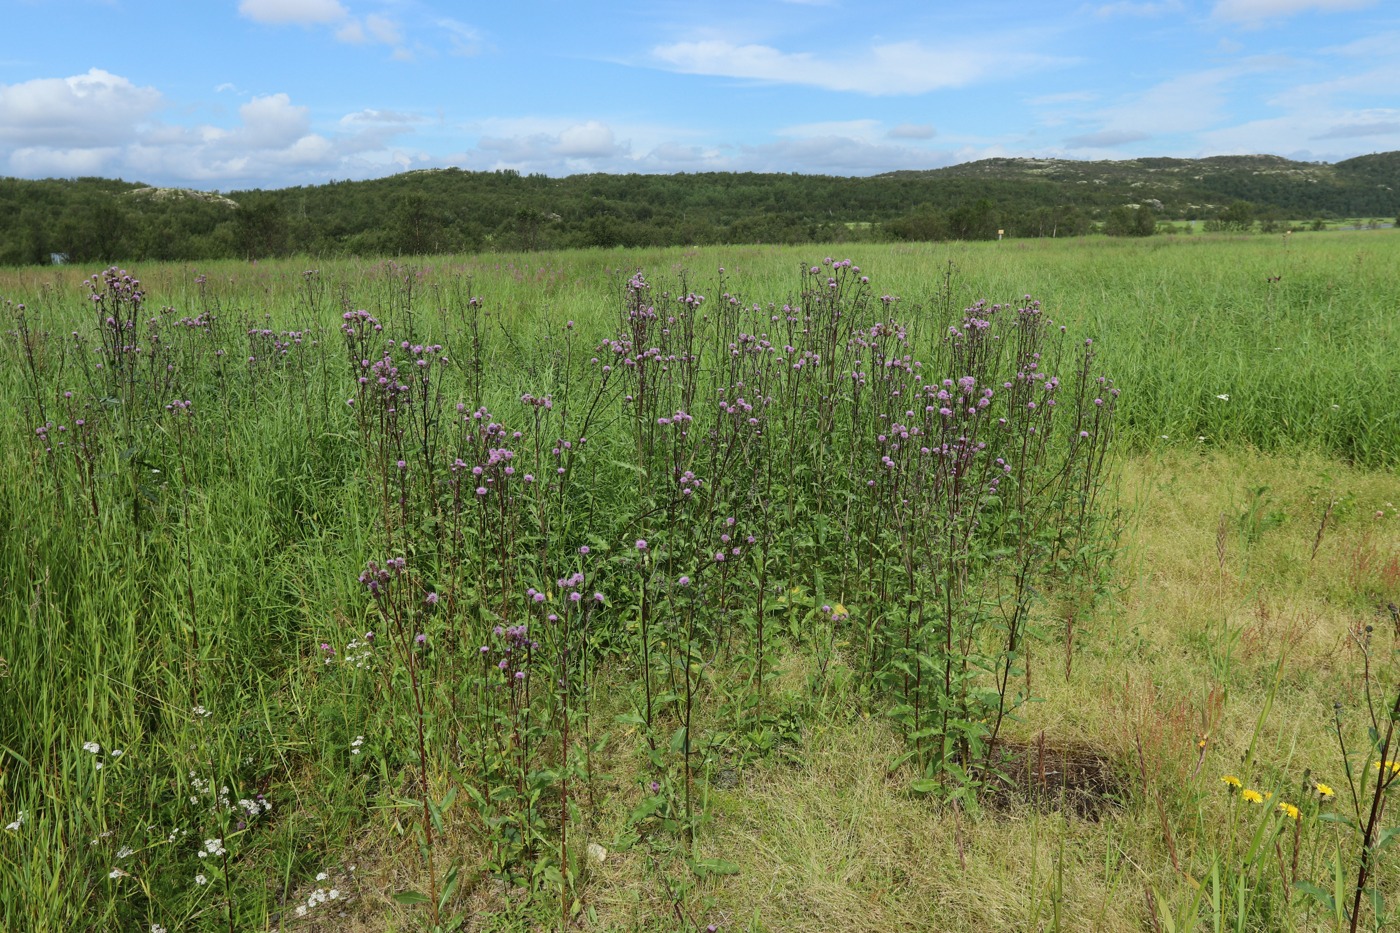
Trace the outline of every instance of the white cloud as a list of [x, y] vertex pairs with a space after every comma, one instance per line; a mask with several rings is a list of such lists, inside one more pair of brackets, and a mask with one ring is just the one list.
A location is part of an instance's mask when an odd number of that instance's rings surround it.
[[[1277, 117], [1254, 120], [1201, 133], [1199, 143], [1203, 154], [1258, 153], [1263, 152], [1309, 161], [1335, 161], [1368, 151], [1386, 151], [1400, 149], [1400, 110], [1336, 110], [1319, 108], [1315, 110], [1294, 111]], [[1322, 144], [1309, 147], [1306, 143]]]
[[1082, 103], [1092, 102], [1098, 99], [1100, 95], [1096, 92], [1086, 91], [1055, 93], [1028, 98], [1025, 103], [1034, 106], [1054, 106], [1063, 104]]
[[403, 40], [402, 30], [396, 22], [388, 17], [372, 13], [365, 18], [365, 28], [368, 33], [375, 41], [388, 45], [400, 45]]
[[275, 185], [322, 181], [329, 177], [366, 177], [426, 162], [425, 154], [401, 152], [394, 143], [424, 118], [388, 110], [365, 110], [345, 115], [326, 132], [313, 130], [309, 107], [297, 104], [285, 92], [259, 96], [240, 105], [232, 125], [166, 123], [155, 117], [166, 103], [157, 89], [138, 87], [123, 77], [95, 69], [87, 74], [65, 79], [39, 79], [15, 85], [0, 85], [0, 174], [39, 177], [87, 175], [118, 176], [160, 184]]
[[584, 159], [605, 157], [619, 154], [627, 148], [617, 146], [612, 129], [597, 120], [569, 127], [560, 134], [552, 150], [555, 154], [572, 159], [580, 158]]
[[334, 34], [337, 40], [350, 44], [378, 43], [396, 47], [403, 43], [403, 31], [396, 21], [386, 16], [372, 14], [362, 19], [349, 19], [337, 28]]
[[[1285, 70], [1293, 64], [1259, 57], [1216, 68], [1183, 74], [1122, 97], [1112, 105], [1074, 114], [1073, 121], [1081, 127], [1081, 132], [1068, 136], [1063, 144], [1072, 149], [1105, 149], [1128, 143], [1180, 134], [1201, 133], [1228, 123], [1231, 117], [1231, 95], [1242, 78], [1257, 82], [1259, 74]], [[1067, 122], [1062, 118], [1041, 121], [1049, 126]]]
[[425, 118], [418, 115], [394, 111], [371, 109], [366, 109], [342, 116], [339, 123], [345, 127], [353, 127], [367, 125], [406, 125], [424, 122]]
[[774, 134], [783, 137], [807, 138], [816, 137], [837, 137], [870, 140], [878, 136], [879, 121], [872, 119], [858, 119], [845, 121], [826, 121], [788, 126], [776, 130]]
[[1181, 12], [1184, 8], [1181, 0], [1161, 0], [1161, 2], [1135, 2], [1135, 0], [1117, 0], [1097, 7], [1092, 11], [1098, 16], [1103, 17], [1132, 16], [1141, 17], [1155, 17], [1171, 13]]
[[17, 149], [9, 155], [9, 170], [17, 175], [29, 177], [73, 177], [102, 175], [121, 150], [115, 147], [64, 149], [35, 147]]
[[338, 0], [240, 0], [239, 13], [254, 21], [267, 24], [326, 24], [338, 22], [348, 16], [348, 12]]
[[348, 9], [337, 0], [241, 0], [239, 10], [242, 15], [260, 23], [276, 25], [290, 24], [332, 26], [335, 39], [346, 44], [357, 45], [377, 44], [390, 46], [393, 60], [412, 61], [415, 56], [405, 43], [404, 31], [400, 23], [392, 17], [378, 13], [352, 18]]
[[1378, 110], [1355, 115], [1347, 122], [1335, 123], [1324, 131], [1310, 138], [1314, 140], [1344, 139], [1379, 136], [1400, 137], [1400, 110]]
[[440, 18], [434, 23], [449, 40], [451, 54], [463, 57], [471, 57], [480, 54], [486, 45], [485, 39], [481, 32], [473, 26], [448, 18]]
[[1070, 137], [1064, 140], [1064, 145], [1071, 149], [1102, 148], [1111, 148], [1129, 143], [1142, 141], [1151, 138], [1151, 134], [1139, 131], [1125, 130], [1115, 131], [1111, 130]]
[[886, 135], [893, 139], [932, 139], [936, 134], [935, 127], [931, 124], [901, 123], [891, 128]]
[[302, 138], [310, 130], [309, 107], [293, 105], [285, 92], [256, 98], [239, 107], [239, 114], [244, 124], [238, 135], [238, 143], [257, 149], [277, 149], [292, 145]]
[[609, 171], [632, 161], [630, 143], [619, 143], [612, 127], [598, 120], [592, 120], [560, 126], [560, 121], [523, 118], [518, 120], [494, 121], [497, 127], [507, 131], [501, 135], [481, 135], [475, 151], [459, 156], [454, 159], [475, 168], [515, 168], [522, 171], [541, 171], [556, 175], [579, 171]]
[[363, 25], [360, 21], [352, 19], [344, 23], [336, 29], [334, 35], [337, 40], [349, 44], [362, 44], [367, 42], [368, 38]]
[[1390, 31], [1372, 34], [1339, 46], [1332, 46], [1321, 49], [1323, 53], [1354, 59], [1372, 57], [1383, 58], [1393, 56], [1395, 48], [1400, 44], [1400, 31]]
[[85, 74], [64, 78], [43, 78], [12, 85], [0, 85], [0, 145], [35, 146], [51, 149], [86, 149], [122, 143], [134, 138], [140, 124], [163, 105], [162, 95], [154, 88], [137, 86], [125, 78], [94, 67]]
[[1217, 0], [1213, 12], [1214, 17], [1224, 20], [1249, 24], [1259, 24], [1266, 20], [1284, 18], [1304, 12], [1339, 12], [1360, 9], [1372, 5], [1376, 0]]
[[735, 43], [717, 39], [656, 46], [651, 57], [663, 67], [682, 73], [819, 87], [824, 89], [878, 95], [916, 95], [1060, 64], [1064, 61], [1031, 53], [1004, 58], [987, 55], [979, 44], [970, 42], [934, 48], [914, 40], [878, 45], [833, 59], [806, 52], [786, 53], [768, 45]]

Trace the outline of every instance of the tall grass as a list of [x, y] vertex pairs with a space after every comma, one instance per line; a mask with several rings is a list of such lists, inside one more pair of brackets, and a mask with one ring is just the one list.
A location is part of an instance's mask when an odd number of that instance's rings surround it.
[[[1383, 343], [1394, 336], [1393, 281], [1377, 268], [1393, 237], [1281, 240], [877, 250], [874, 260], [796, 265], [791, 252], [682, 253], [444, 259], [420, 266], [158, 268], [84, 278], [24, 272], [8, 280], [1, 560], [5, 573], [0, 815], [26, 814], [0, 841], [0, 914], [9, 928], [252, 928], [326, 915], [358, 889], [345, 854], [366, 829], [400, 835], [415, 878], [392, 892], [432, 928], [472, 924], [464, 906], [487, 877], [520, 886], [535, 917], [586, 918], [598, 844], [687, 865], [687, 876], [657, 875], [676, 924], [707, 926], [697, 887], [740, 868], [709, 851], [717, 776], [759, 766], [802, 738], [802, 711], [840, 707], [884, 721], [901, 744], [884, 763], [905, 791], [974, 814], [1007, 765], [1005, 736], [1037, 693], [1030, 656], [1057, 642], [1070, 680], [1075, 619], [1092, 621], [1107, 584], [1113, 522], [1104, 500], [1109, 444], [1306, 448], [1382, 468], [1394, 464], [1396, 410]], [[812, 661], [795, 695], [777, 681], [794, 651]], [[599, 770], [607, 760], [632, 784], [623, 794]]]

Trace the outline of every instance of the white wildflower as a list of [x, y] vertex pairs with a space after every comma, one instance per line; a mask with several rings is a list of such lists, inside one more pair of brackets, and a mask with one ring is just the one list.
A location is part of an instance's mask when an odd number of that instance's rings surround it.
[[82, 747], [84, 751], [94, 754], [100, 753], [100, 744], [90, 741], [84, 743]]
[[202, 886], [208, 884], [208, 879], [204, 874], [200, 873], [195, 876], [194, 881], [197, 885]]

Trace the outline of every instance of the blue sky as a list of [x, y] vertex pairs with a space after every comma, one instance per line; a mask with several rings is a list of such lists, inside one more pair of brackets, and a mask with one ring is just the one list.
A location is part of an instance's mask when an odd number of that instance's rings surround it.
[[421, 0], [3, 0], [6, 40], [0, 48], [0, 174], [30, 178], [93, 175], [218, 190], [323, 183], [439, 166], [547, 173], [743, 170], [859, 175], [943, 166], [997, 155], [1096, 159], [1262, 153], [1326, 162], [1400, 147], [1400, 4], [1390, 0], [1111, 0], [1107, 2], [772, 0], [451, 3]]

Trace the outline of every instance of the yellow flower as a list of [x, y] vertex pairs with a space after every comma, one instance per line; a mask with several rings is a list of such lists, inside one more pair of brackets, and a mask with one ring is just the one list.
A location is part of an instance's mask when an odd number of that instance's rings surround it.
[[1291, 804], [1281, 801], [1278, 805], [1278, 810], [1296, 821], [1300, 813], [1299, 808]]
[[1263, 803], [1264, 797], [1258, 791], [1251, 789], [1244, 789], [1241, 795], [1246, 802], [1255, 803]]
[[1240, 788], [1243, 784], [1237, 776], [1227, 774], [1221, 777], [1220, 780], [1230, 786], [1236, 788]]
[[1387, 761], [1383, 763], [1378, 761], [1374, 765], [1379, 771], [1383, 768], [1390, 771], [1393, 774], [1400, 775], [1400, 762], [1392, 761]]
[[1317, 782], [1314, 787], [1319, 796], [1323, 798], [1329, 798], [1333, 797], [1335, 792], [1329, 785]]

